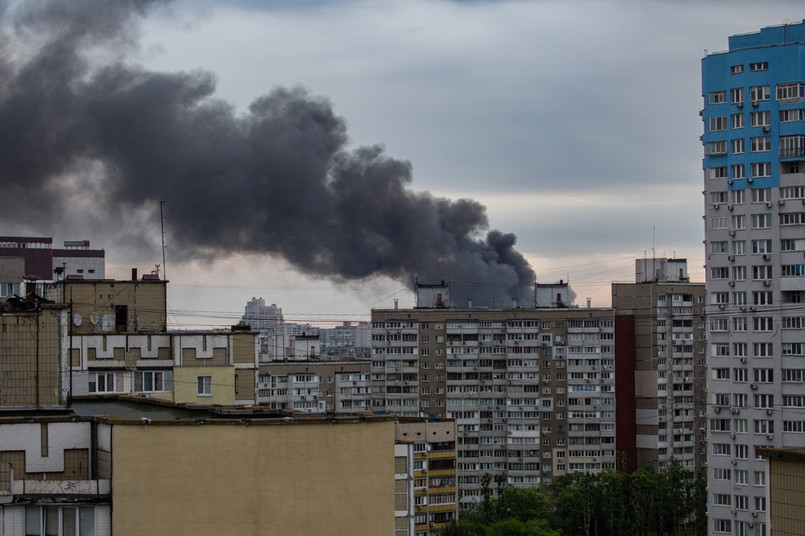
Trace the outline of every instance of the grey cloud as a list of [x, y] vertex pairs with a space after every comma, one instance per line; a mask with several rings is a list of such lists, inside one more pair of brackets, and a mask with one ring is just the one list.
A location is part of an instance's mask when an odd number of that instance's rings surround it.
[[[167, 204], [173, 255], [186, 259], [240, 252], [281, 255], [301, 272], [340, 281], [388, 275], [411, 286], [415, 277], [429, 280], [451, 278], [456, 284], [453, 298], [463, 302], [471, 284], [474, 299], [528, 302], [534, 277], [528, 263], [514, 248], [515, 236], [488, 229], [485, 207], [471, 200], [454, 201], [410, 190], [411, 164], [387, 156], [380, 145], [349, 150], [346, 122], [334, 113], [331, 103], [300, 88], [277, 88], [253, 101], [246, 113], [236, 113], [233, 107], [215, 96], [216, 78], [210, 72], [153, 72], [126, 62], [126, 53], [137, 46], [137, 19], [147, 14], [152, 2], [80, 2], [27, 2], [6, 13], [4, 53], [24, 44], [23, 35], [33, 35], [44, 42], [19, 64], [0, 61], [0, 179], [6, 193], [1, 204], [5, 223], [37, 216], [44, 233], [84, 216], [104, 225], [110, 236], [131, 237], [138, 234], [122, 225], [138, 222], [163, 199]], [[92, 211], [78, 212], [79, 200], [92, 206]]]

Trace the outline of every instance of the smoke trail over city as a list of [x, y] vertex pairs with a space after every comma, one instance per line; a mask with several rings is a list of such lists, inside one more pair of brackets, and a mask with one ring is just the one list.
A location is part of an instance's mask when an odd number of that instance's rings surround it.
[[171, 257], [177, 260], [224, 256], [238, 252], [280, 256], [303, 273], [340, 282], [385, 275], [411, 286], [416, 276], [425, 281], [452, 280], [463, 296], [452, 293], [457, 306], [471, 296], [477, 305], [508, 305], [513, 298], [523, 305], [533, 304], [534, 274], [523, 256], [514, 249], [515, 236], [489, 229], [485, 208], [475, 201], [440, 198], [410, 189], [412, 164], [387, 156], [381, 146], [350, 148], [345, 120], [335, 114], [331, 103], [300, 88], [276, 88], [255, 99], [244, 114], [216, 96], [216, 78], [210, 72], [152, 72], [130, 60], [137, 47], [137, 27], [154, 2], [122, 1], [56, 0], [2, 4], [0, 49], [0, 177], [5, 194], [1, 200], [3, 222], [44, 234], [71, 227], [97, 230], [92, 239], [115, 240], [125, 247], [154, 251], [152, 221], [162, 199], [166, 202]]

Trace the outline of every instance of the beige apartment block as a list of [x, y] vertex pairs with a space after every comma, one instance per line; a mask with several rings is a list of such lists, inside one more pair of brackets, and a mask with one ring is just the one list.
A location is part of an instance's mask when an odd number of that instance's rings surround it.
[[166, 332], [166, 291], [167, 281], [161, 280], [153, 275], [145, 275], [141, 280], [114, 280], [66, 279], [49, 285], [47, 296], [50, 300], [70, 305], [72, 309], [72, 334], [155, 332]]
[[770, 533], [774, 536], [801, 536], [805, 530], [805, 466], [805, 449], [793, 447], [789, 448], [759, 448], [758, 453], [767, 459], [766, 482], [766, 496], [763, 501], [768, 503], [766, 510], [770, 528]]
[[70, 380], [71, 392], [76, 396], [104, 394], [128, 394], [182, 403], [255, 405], [256, 399], [258, 348], [257, 333], [249, 331], [188, 331], [175, 333], [91, 334], [71, 337], [72, 373]]
[[[362, 535], [395, 534], [396, 421], [390, 416], [349, 415], [318, 417], [246, 409], [186, 407], [131, 398], [79, 400], [73, 407], [74, 415], [54, 415], [0, 416], [0, 531], [5, 536], [24, 536], [29, 534], [124, 535], [216, 536], [223, 534], [337, 534]], [[402, 480], [413, 482], [413, 475], [407, 472]]]
[[[458, 517], [458, 493], [456, 467], [456, 426], [454, 420], [414, 419], [399, 418], [396, 431], [397, 467], [396, 509], [397, 521], [395, 535], [433, 534]], [[406, 472], [401, 470], [403, 462], [407, 468]], [[403, 502], [403, 489], [408, 500]]]

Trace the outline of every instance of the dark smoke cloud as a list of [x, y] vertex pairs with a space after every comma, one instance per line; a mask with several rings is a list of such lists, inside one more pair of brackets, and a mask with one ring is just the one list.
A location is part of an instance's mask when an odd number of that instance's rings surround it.
[[302, 272], [340, 282], [384, 275], [411, 285], [416, 277], [427, 282], [451, 279], [453, 304], [464, 305], [470, 296], [476, 305], [532, 304], [534, 274], [521, 254], [514, 250], [515, 236], [488, 229], [485, 207], [470, 199], [450, 200], [410, 190], [411, 164], [388, 157], [380, 146], [350, 149], [345, 121], [334, 113], [330, 103], [299, 88], [277, 88], [254, 100], [246, 113], [238, 114], [231, 105], [215, 97], [216, 79], [208, 72], [152, 73], [127, 59], [136, 48], [138, 19], [148, 12], [150, 1], [40, 1], [3, 5], [0, 68], [0, 175], [3, 184], [2, 217], [4, 222], [34, 221], [43, 234], [79, 220], [113, 233], [118, 243], [132, 248], [148, 234], [141, 222], [165, 200], [168, 217], [171, 257], [185, 259], [219, 256], [234, 252], [280, 255]]

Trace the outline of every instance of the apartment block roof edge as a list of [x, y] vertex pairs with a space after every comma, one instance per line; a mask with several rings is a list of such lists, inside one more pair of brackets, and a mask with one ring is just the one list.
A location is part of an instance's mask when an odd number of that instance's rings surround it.
[[[246, 425], [255, 424], [330, 424], [395, 421], [400, 417], [388, 414], [362, 413], [313, 415], [291, 410], [275, 410], [257, 406], [231, 406], [182, 403], [119, 394], [110, 395], [74, 396], [69, 407], [19, 408], [0, 408], [0, 424], [24, 422], [97, 422], [116, 424], [188, 425], [237, 424]], [[412, 418], [423, 421], [427, 418]]]

